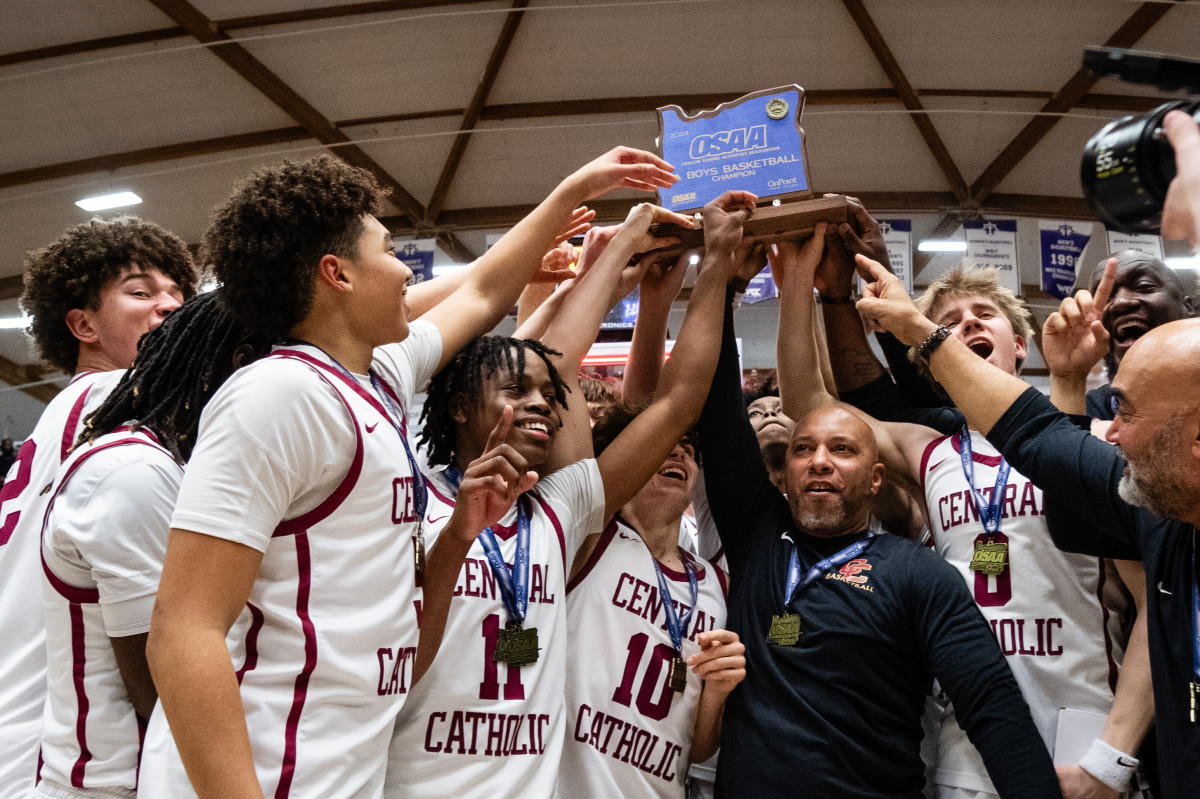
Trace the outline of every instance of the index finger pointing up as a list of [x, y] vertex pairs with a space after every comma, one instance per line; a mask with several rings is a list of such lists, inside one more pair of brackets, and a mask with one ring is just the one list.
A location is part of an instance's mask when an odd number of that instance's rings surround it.
[[1108, 303], [1117, 274], [1118, 270], [1118, 262], [1116, 258], [1109, 258], [1106, 263], [1104, 274], [1098, 286], [1093, 298], [1093, 303], [1095, 308], [1102, 312]]
[[509, 405], [505, 405], [501, 417], [490, 434], [485, 448], [485, 452], [489, 452], [494, 449], [505, 443], [513, 422], [513, 408]]

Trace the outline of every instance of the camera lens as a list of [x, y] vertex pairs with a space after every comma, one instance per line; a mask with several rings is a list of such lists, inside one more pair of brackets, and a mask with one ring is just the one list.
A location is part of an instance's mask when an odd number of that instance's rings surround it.
[[1169, 111], [1178, 109], [1190, 114], [1200, 123], [1200, 100], [1169, 102], [1143, 115], [1123, 117], [1110, 123], [1093, 136], [1086, 145], [1081, 167], [1081, 179], [1085, 196], [1095, 213], [1107, 226], [1128, 233], [1158, 233], [1167, 189], [1176, 172], [1174, 151], [1161, 131], [1162, 120]]

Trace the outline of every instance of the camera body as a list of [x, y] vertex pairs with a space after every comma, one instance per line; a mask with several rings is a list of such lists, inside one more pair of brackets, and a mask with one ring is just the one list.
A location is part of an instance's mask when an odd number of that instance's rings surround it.
[[[1175, 174], [1174, 152], [1162, 131], [1162, 120], [1169, 111], [1178, 109], [1190, 114], [1200, 125], [1200, 97], [1166, 103], [1145, 114], [1124, 117], [1108, 124], [1091, 138], [1085, 147], [1081, 167], [1081, 180], [1085, 197], [1099, 218], [1108, 226], [1127, 233], [1158, 232], [1167, 189]], [[1084, 65], [1097, 74], [1117, 77], [1135, 83], [1152, 85], [1167, 91], [1184, 89], [1192, 93], [1200, 92], [1200, 61], [1114, 48], [1088, 47], [1084, 54]]]

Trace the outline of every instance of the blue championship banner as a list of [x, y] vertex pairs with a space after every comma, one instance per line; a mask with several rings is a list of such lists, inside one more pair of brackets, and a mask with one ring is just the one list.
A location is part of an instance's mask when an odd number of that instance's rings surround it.
[[750, 94], [712, 110], [689, 116], [677, 105], [659, 108], [661, 156], [674, 166], [680, 181], [660, 195], [660, 205], [674, 211], [687, 212], [697, 210], [729, 189], [750, 191], [762, 200], [779, 197], [806, 198], [812, 195], [807, 173], [803, 131], [799, 124], [804, 102], [804, 91], [798, 84]]
[[1075, 283], [1078, 266], [1083, 252], [1091, 237], [1092, 223], [1045, 220], [1039, 220], [1039, 231], [1042, 283], [1042, 290], [1046, 295], [1060, 300], [1070, 296]]
[[419, 239], [396, 243], [395, 250], [396, 257], [403, 262], [413, 271], [413, 283], [426, 281], [432, 278], [433, 263], [436, 247], [436, 239], [430, 238], [428, 239]]

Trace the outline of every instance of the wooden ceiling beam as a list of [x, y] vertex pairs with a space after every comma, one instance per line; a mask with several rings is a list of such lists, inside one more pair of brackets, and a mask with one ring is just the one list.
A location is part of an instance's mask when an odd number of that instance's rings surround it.
[[13, 187], [97, 172], [111, 171], [135, 166], [303, 140], [311, 137], [302, 126], [289, 127], [147, 148], [26, 169], [0, 174], [0, 189]]
[[911, 118], [959, 202], [964, 204], [968, 199], [968, 188], [961, 173], [928, 115], [923, 112], [923, 106], [881, 33], [861, 0], [843, 0], [843, 4], [883, 69], [905, 107], [912, 113]]
[[217, 22], [219, 29], [226, 31], [264, 27], [372, 14], [411, 11], [454, 5], [470, 5], [494, 1], [490, 0], [377, 0], [373, 2], [362, 2], [245, 16], [225, 19]]
[[73, 55], [184, 37], [188, 34], [181, 26], [172, 27], [79, 41], [15, 52], [0, 55], [0, 67], [8, 66]]
[[22, 364], [0, 355], [0, 380], [13, 387], [22, 386], [19, 390], [23, 393], [42, 403], [47, 403], [55, 397], [61, 389], [54, 385], [45, 383], [38, 385], [25, 385], [31, 383], [37, 383], [50, 375], [57, 374], [57, 370], [47, 369], [35, 364]]
[[483, 109], [516, 34], [530, 0], [513, 0], [511, 9], [505, 18], [500, 32], [490, 54], [484, 70], [460, 122], [458, 134], [454, 140], [425, 211], [425, 224], [435, 225], [450, 190], [473, 131], [479, 122]]
[[[375, 2], [361, 2], [230, 18], [211, 22], [215, 30], [223, 32], [380, 13], [409, 11], [453, 5], [467, 5], [483, 3], [492, 0], [379, 0]], [[176, 26], [66, 43], [4, 54], [0, 54], [0, 67], [32, 62], [77, 54], [186, 37], [190, 34], [184, 26]]]
[[334, 150], [338, 156], [354, 166], [371, 171], [383, 186], [392, 190], [391, 201], [404, 213], [418, 222], [423, 218], [424, 208], [402, 185], [293, 89], [242, 46], [215, 27], [214, 23], [186, 0], [148, 0], [183, 27], [200, 42], [212, 45], [209, 50], [291, 117], [315, 139]]
[[[311, 139], [311, 135], [300, 125], [141, 149], [13, 171], [0, 174], [0, 190], [44, 181], [198, 156]], [[681, 97], [656, 96], [492, 105], [483, 107], [480, 114], [481, 121], [494, 121], [618, 113], [647, 113], [674, 100], [687, 110], [710, 108], [741, 95], [729, 93], [688, 95]], [[856, 105], [900, 102], [894, 89], [846, 90], [818, 90], [806, 92], [806, 105]], [[1077, 108], [1141, 113], [1159, 105], [1160, 98], [1133, 95], [1087, 94], [1076, 104]], [[463, 115], [465, 109], [440, 109], [428, 111], [349, 119], [332, 123], [340, 129], [362, 126], [382, 125]], [[920, 96], [957, 97], [1020, 98], [1048, 99], [1051, 95], [1047, 92], [953, 89], [918, 90]]]
[[11, 277], [0, 278], [0, 301], [12, 299], [20, 297], [23, 292], [23, 275], [19, 274]]
[[[1041, 115], [1034, 117], [1009, 143], [978, 177], [970, 189], [972, 200], [979, 202], [986, 198], [1013, 170], [1061, 119], [1059, 115], [1069, 111], [1084, 98], [1088, 91], [1100, 78], [1089, 70], [1081, 66], [1041, 109]], [[1141, 4], [1106, 42], [1105, 46], [1126, 48], [1132, 46], [1171, 10], [1171, 3], [1146, 2]]]
[[[962, 221], [957, 215], [957, 201], [952, 192], [845, 192], [858, 198], [872, 213], [921, 213], [955, 211], [951, 226], [936, 235], [949, 235]], [[1079, 198], [1054, 196], [1007, 194], [995, 194], [990, 197], [984, 208], [987, 212], [1019, 216], [1047, 217], [1090, 220], [1095, 218], [1085, 201]], [[462, 209], [445, 209], [440, 216], [439, 227], [446, 230], [491, 230], [511, 227], [534, 209], [532, 204]], [[625, 217], [631, 206], [641, 200], [633, 199], [591, 201], [588, 206], [597, 212], [597, 222], [619, 221]], [[382, 222], [396, 235], [428, 235], [403, 216], [381, 217]]]

